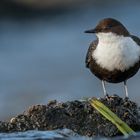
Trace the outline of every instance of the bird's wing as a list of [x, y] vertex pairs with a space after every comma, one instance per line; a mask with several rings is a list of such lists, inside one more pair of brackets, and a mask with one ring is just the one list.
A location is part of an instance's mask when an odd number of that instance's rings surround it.
[[136, 37], [138, 36], [131, 35], [132, 38], [137, 44], [138, 45], [140, 46], [140, 38]]
[[89, 64], [92, 58], [92, 52], [95, 50], [98, 43], [98, 40], [96, 40], [92, 42], [89, 47], [86, 57], [85, 64], [86, 62], [86, 67], [89, 68]]
[[[136, 37], [138, 36], [131, 35], [132, 38], [137, 44], [138, 45], [140, 46], [140, 38]], [[139, 58], [140, 60], [140, 57]], [[140, 61], [139, 62], [140, 64]]]

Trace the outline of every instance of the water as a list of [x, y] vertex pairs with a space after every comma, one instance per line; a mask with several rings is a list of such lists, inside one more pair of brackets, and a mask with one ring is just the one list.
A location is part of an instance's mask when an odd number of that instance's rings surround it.
[[[96, 37], [93, 35], [89, 35], [82, 33], [87, 29], [94, 27], [99, 20], [105, 17], [113, 17], [123, 22], [131, 33], [140, 36], [139, 28], [140, 22], [138, 15], [140, 11], [138, 1], [118, 1], [114, 2], [108, 1], [107, 3], [99, 2], [93, 5], [77, 9], [67, 12], [63, 12], [51, 16], [47, 14], [42, 16], [26, 18], [4, 17], [0, 19], [0, 78], [0, 113], [1, 111], [0, 120], [6, 120], [17, 114], [21, 113], [31, 105], [36, 104], [46, 104], [48, 100], [55, 99], [62, 101], [78, 99], [80, 98], [94, 96], [103, 96], [100, 81], [91, 74], [88, 69], [85, 68], [85, 57], [89, 43]], [[140, 74], [139, 72], [135, 77], [128, 81], [128, 89], [130, 94], [130, 98], [138, 102], [140, 101], [139, 90]], [[121, 84], [110, 84], [106, 87], [110, 94], [116, 93], [124, 98], [124, 90]]]
[[95, 137], [91, 137], [81, 136], [68, 129], [61, 129], [63, 130], [47, 131], [36, 131], [38, 130], [30, 131], [23, 132], [9, 133], [10, 134], [4, 133], [0, 133], [0, 139], [3, 140], [32, 140], [47, 140], [45, 139], [50, 140], [127, 140], [125, 139], [130, 140], [128, 139], [133, 140], [139, 140], [140, 134], [138, 133], [137, 135], [133, 136], [126, 137], [122, 136], [111, 138], [99, 137], [101, 136]]

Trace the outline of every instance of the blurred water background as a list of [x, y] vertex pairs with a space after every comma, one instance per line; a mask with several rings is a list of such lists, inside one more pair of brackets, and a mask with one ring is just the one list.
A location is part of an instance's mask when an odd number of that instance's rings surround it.
[[[97, 96], [95, 97], [103, 96], [101, 86], [101, 82], [89, 72], [89, 70], [85, 68], [85, 57], [90, 42], [95, 39], [95, 35], [84, 34], [84, 30], [89, 29], [94, 27], [100, 19], [107, 17], [112, 17], [121, 21], [129, 30], [133, 34], [140, 36], [140, 20], [139, 16], [140, 12], [140, 1], [132, 0], [119, 0], [115, 1], [111, 0], [66, 0], [10, 0], [1, 0], [0, 3], [0, 120], [7, 120], [17, 114], [21, 113], [31, 105], [38, 104], [47, 104], [48, 100], [56, 99], [60, 101], [63, 101], [79, 99], [86, 97]], [[128, 86], [130, 98], [139, 103], [140, 99], [140, 71], [137, 75], [128, 81]], [[117, 94], [124, 98], [124, 90], [122, 84], [108, 84], [107, 89], [110, 94]]]

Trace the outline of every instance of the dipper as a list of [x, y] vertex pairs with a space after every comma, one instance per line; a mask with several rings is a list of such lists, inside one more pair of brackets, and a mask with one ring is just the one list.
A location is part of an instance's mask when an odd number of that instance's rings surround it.
[[110, 18], [106, 18], [102, 20], [101, 20], [94, 29], [88, 30], [84, 32], [87, 33], [95, 33], [97, 37], [97, 39], [90, 44], [87, 54], [86, 59], [86, 67], [89, 68], [92, 73], [102, 81], [102, 85], [104, 94], [106, 97], [107, 93], [105, 86], [105, 81], [111, 83], [118, 83], [122, 82], [124, 83], [125, 93], [126, 97], [128, 97], [128, 92], [126, 83], [128, 79], [135, 75], [138, 71], [140, 66], [140, 39], [136, 36], [130, 34], [123, 24], [116, 20], [117, 19]]

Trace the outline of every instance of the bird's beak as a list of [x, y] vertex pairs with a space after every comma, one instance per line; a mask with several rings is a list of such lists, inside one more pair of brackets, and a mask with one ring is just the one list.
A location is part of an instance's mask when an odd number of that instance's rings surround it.
[[83, 33], [96, 33], [96, 28], [94, 29], [87, 30]]

